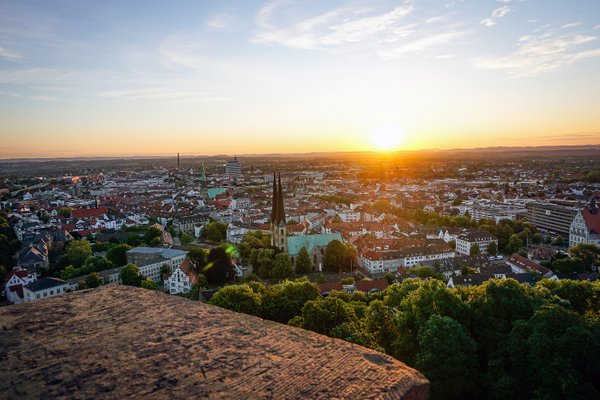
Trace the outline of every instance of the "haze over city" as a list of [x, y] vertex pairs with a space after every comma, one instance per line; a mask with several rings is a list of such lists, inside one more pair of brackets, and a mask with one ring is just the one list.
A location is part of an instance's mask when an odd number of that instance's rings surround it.
[[418, 149], [591, 144], [600, 144], [600, 77], [600, 3], [595, 1], [448, 1], [297, 2], [285, 1], [155, 2], [80, 1], [74, 2], [0, 1], [0, 158], [53, 157], [188, 154], [211, 154]]

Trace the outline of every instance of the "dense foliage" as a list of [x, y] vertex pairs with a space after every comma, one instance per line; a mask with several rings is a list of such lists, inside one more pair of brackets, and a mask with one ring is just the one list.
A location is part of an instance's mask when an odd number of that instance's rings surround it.
[[600, 367], [597, 362], [600, 357], [600, 282], [590, 282], [541, 280], [534, 288], [511, 279], [489, 281], [480, 286], [452, 289], [439, 280], [407, 279], [403, 283], [392, 285], [383, 292], [368, 296], [362, 293], [333, 292], [324, 298], [319, 295], [316, 285], [304, 280], [268, 286], [255, 282], [224, 287], [210, 300], [212, 304], [300, 327], [382, 351], [418, 369], [431, 380], [431, 399], [507, 398], [526, 399], [586, 399], [600, 397]]

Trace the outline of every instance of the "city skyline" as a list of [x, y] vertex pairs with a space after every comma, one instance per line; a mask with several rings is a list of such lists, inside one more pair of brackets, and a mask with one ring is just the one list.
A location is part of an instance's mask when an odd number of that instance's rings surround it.
[[441, 149], [507, 146], [535, 146], [600, 144], [600, 73], [600, 3], [587, 1], [456, 1], [301, 2], [281, 1], [241, 2], [119, 2], [83, 2], [0, 1], [0, 118], [2, 122], [0, 158], [203, 154], [300, 153], [304, 152]]

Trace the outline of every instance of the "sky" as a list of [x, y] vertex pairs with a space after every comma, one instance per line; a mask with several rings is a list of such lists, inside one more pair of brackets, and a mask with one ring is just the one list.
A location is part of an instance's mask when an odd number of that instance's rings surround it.
[[549, 0], [265, 1], [185, 0], [155, 1], [67, 0], [17, 1], [0, 0], [0, 158], [152, 155], [253, 154], [331, 151], [446, 149], [483, 147], [600, 144], [600, 0]]

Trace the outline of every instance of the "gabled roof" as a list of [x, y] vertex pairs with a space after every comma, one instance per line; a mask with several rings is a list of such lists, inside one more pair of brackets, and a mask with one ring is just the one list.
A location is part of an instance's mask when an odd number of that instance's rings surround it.
[[79, 219], [83, 218], [98, 217], [104, 215], [108, 213], [108, 209], [105, 207], [100, 207], [98, 208], [82, 209], [78, 209], [72, 210], [71, 214], [72, 218]]
[[588, 232], [594, 234], [600, 234], [600, 212], [596, 208], [594, 212], [588, 208], [584, 208], [586, 209], [581, 210], [582, 215], [586, 225]]
[[534, 271], [542, 275], [545, 275], [553, 272], [548, 268], [534, 262], [516, 253], [514, 253], [506, 262], [506, 263], [514, 265], [521, 268]]

